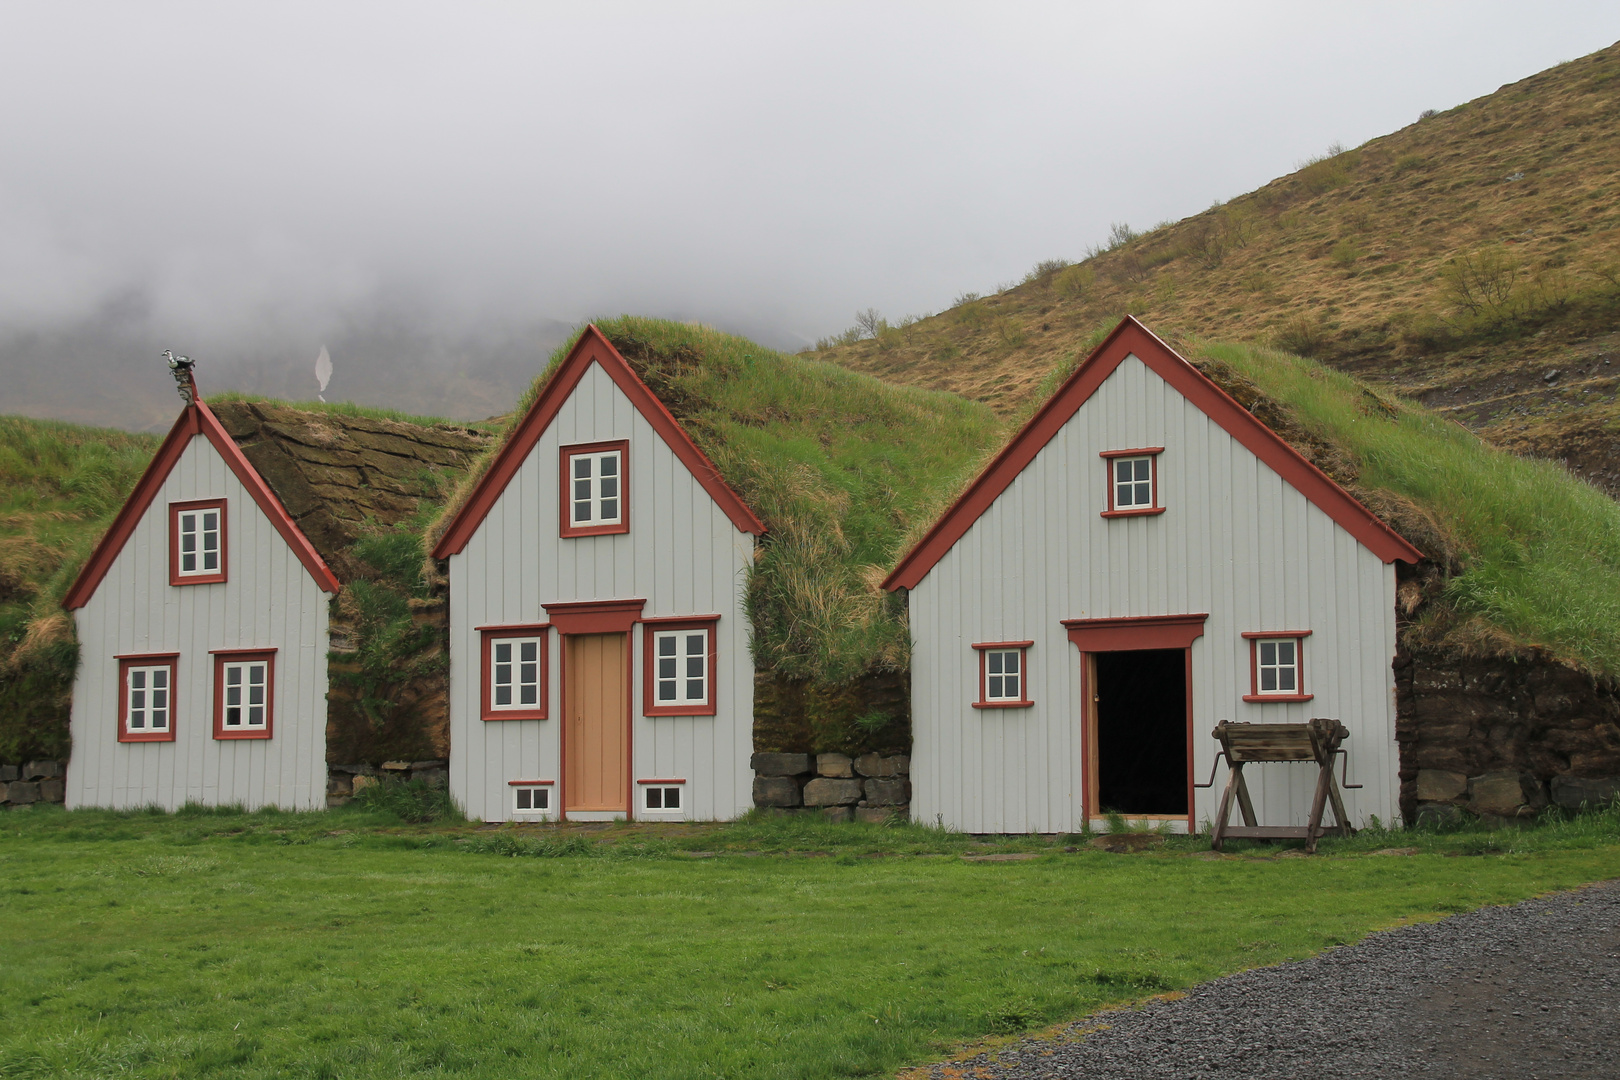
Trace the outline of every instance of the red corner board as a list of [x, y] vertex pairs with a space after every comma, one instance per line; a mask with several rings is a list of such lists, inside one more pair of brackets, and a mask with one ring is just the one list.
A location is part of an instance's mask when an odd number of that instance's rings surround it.
[[979, 475], [883, 582], [884, 589], [914, 588], [1129, 355], [1139, 359], [1383, 561], [1417, 562], [1423, 555], [1385, 523], [1134, 318], [1127, 316], [1075, 371]]
[[739, 531], [759, 536], [766, 531], [764, 524], [720, 476], [717, 469], [597, 327], [591, 323], [537, 398], [446, 530], [433, 555], [440, 560], [461, 552], [578, 384], [594, 362], [602, 368], [717, 503]]
[[194, 436], [203, 434], [211, 443], [322, 590], [332, 594], [340, 590], [339, 581], [205, 403], [200, 400], [184, 409], [108, 530], [91, 555], [63, 602], [68, 610], [81, 608], [88, 602]]

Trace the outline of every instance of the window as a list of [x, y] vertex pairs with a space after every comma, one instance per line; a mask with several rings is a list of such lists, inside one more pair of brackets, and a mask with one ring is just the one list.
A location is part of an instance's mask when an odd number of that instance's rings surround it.
[[642, 811], [651, 814], [684, 814], [683, 787], [685, 780], [643, 780], [638, 782], [642, 790]]
[[1304, 686], [1304, 639], [1310, 635], [1310, 631], [1244, 633], [1250, 644], [1251, 676], [1251, 691], [1243, 700], [1253, 702], [1301, 702], [1311, 700], [1314, 695], [1307, 693]]
[[545, 719], [547, 715], [548, 692], [548, 653], [547, 624], [524, 627], [481, 627], [483, 661], [482, 720]]
[[274, 672], [275, 650], [248, 652], [214, 652], [214, 738], [219, 739], [271, 738], [273, 719]]
[[175, 737], [175, 689], [178, 654], [150, 654], [152, 655], [118, 657], [120, 665], [120, 684], [117, 738], [119, 742], [173, 741]]
[[170, 504], [170, 584], [177, 585], [214, 583], [226, 581], [226, 509], [224, 499]]
[[566, 537], [597, 535], [628, 532], [628, 441], [609, 442], [562, 448], [561, 497], [561, 535]]
[[973, 704], [977, 708], [1023, 708], [1033, 704], [1028, 695], [1027, 651], [1033, 641], [980, 643], [973, 645], [979, 656], [979, 700]]
[[1165, 510], [1159, 503], [1157, 487], [1157, 459], [1163, 447], [1151, 447], [1113, 451], [1106, 451], [1101, 454], [1107, 467], [1108, 505], [1102, 516], [1110, 517], [1159, 514]]
[[717, 660], [714, 644], [718, 615], [699, 618], [646, 620], [644, 679], [644, 715], [714, 715]]
[[513, 813], [524, 815], [541, 814], [549, 814], [551, 808], [550, 801], [550, 781], [510, 781], [513, 797]]

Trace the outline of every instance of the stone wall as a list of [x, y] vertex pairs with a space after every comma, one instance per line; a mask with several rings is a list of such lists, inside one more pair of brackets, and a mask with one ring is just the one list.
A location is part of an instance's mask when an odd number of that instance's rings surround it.
[[65, 801], [65, 782], [66, 762], [51, 760], [39, 760], [17, 765], [0, 765], [0, 804], [10, 808], [26, 807], [38, 803], [61, 804]]
[[1544, 657], [1467, 659], [1403, 647], [1394, 661], [1397, 705], [1397, 737], [1401, 751], [1401, 809], [1407, 823], [1454, 820], [1468, 813], [1496, 823], [1531, 818], [1551, 803], [1570, 809], [1606, 803], [1620, 793], [1620, 687], [1599, 682]]
[[447, 761], [442, 759], [409, 762], [403, 761], [387, 761], [376, 767], [366, 763], [328, 766], [327, 804], [329, 808], [345, 805], [368, 786], [386, 781], [391, 778], [402, 781], [421, 780], [434, 787], [443, 787], [447, 782]]
[[854, 757], [839, 753], [754, 753], [751, 764], [756, 774], [752, 791], [755, 806], [785, 813], [818, 813], [829, 820], [881, 823], [894, 817], [908, 817], [910, 800], [909, 757], [903, 754], [883, 755], [873, 752]]

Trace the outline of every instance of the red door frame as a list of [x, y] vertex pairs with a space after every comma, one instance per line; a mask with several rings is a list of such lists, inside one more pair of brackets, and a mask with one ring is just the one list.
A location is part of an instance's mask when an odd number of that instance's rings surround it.
[[1081, 654], [1081, 685], [1083, 752], [1085, 756], [1082, 803], [1083, 820], [1089, 822], [1098, 809], [1095, 783], [1097, 774], [1096, 723], [1092, 686], [1094, 665], [1090, 658], [1093, 653], [1148, 650], [1180, 650], [1184, 653], [1185, 673], [1187, 824], [1190, 833], [1195, 827], [1193, 747], [1193, 702], [1191, 648], [1194, 641], [1202, 636], [1208, 615], [1204, 614], [1063, 620], [1069, 637]]
[[568, 665], [571, 637], [578, 635], [622, 633], [625, 638], [624, 658], [625, 678], [625, 738], [626, 820], [634, 820], [633, 719], [633, 628], [641, 619], [646, 599], [608, 601], [567, 602], [542, 605], [559, 633], [562, 650], [560, 679], [561, 723], [559, 727], [559, 765], [557, 821], [567, 821], [567, 781]]

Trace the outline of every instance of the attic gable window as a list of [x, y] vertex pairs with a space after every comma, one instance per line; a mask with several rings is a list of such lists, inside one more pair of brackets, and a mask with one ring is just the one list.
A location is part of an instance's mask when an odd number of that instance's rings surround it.
[[269, 739], [272, 735], [273, 724], [275, 649], [238, 652], [216, 652], [214, 670], [214, 738], [222, 740], [241, 739]]
[[625, 533], [629, 530], [628, 515], [628, 440], [565, 447], [561, 449], [560, 506], [561, 536], [570, 537]]
[[1276, 631], [1244, 633], [1243, 637], [1250, 642], [1251, 690], [1243, 699], [1248, 702], [1301, 702], [1313, 700], [1314, 695], [1307, 693], [1304, 683], [1305, 667], [1304, 663], [1305, 641], [1312, 631]]
[[1027, 652], [1033, 641], [976, 643], [972, 647], [979, 655], [979, 700], [973, 703], [975, 708], [1025, 708], [1034, 705], [1028, 695]]
[[1158, 488], [1158, 457], [1163, 451], [1163, 446], [1107, 451], [1100, 453], [1107, 468], [1107, 508], [1101, 515], [1106, 518], [1126, 516], [1143, 516], [1163, 513], [1165, 508], [1160, 504]]
[[170, 558], [170, 584], [185, 585], [225, 582], [226, 578], [227, 554], [226, 503], [224, 499], [171, 503], [169, 536]]
[[149, 654], [118, 657], [120, 673], [117, 738], [119, 742], [175, 741], [175, 687], [177, 672], [178, 654]]

